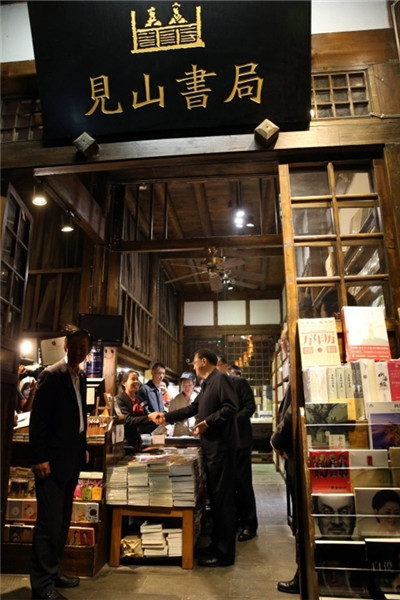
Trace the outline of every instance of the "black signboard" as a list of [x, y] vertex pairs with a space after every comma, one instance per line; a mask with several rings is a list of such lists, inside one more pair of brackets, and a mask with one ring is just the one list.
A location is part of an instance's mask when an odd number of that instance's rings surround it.
[[99, 1], [40, 1], [28, 2], [43, 116], [45, 142], [50, 145], [65, 142], [87, 132], [99, 141], [108, 141], [181, 136], [249, 133], [265, 119], [271, 120], [283, 130], [306, 129], [310, 119], [311, 0], [249, 1], [213, 1]]

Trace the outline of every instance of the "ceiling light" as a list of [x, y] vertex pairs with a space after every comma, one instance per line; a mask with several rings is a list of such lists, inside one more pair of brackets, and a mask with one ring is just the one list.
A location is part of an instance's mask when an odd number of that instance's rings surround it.
[[246, 226], [251, 228], [255, 226], [254, 220], [254, 216], [249, 216], [247, 219]]
[[67, 214], [62, 215], [61, 220], [61, 231], [65, 233], [73, 232], [74, 228], [74, 224], [72, 218], [72, 214], [69, 212], [65, 213]]
[[33, 194], [32, 199], [32, 203], [36, 206], [43, 206], [47, 204], [47, 198], [45, 194], [42, 186], [41, 185], [39, 186], [34, 186]]

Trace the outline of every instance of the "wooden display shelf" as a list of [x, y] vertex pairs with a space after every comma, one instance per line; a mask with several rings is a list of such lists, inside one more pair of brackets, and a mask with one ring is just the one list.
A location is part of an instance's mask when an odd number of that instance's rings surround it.
[[113, 567], [119, 566], [120, 562], [120, 551], [122, 522], [122, 518], [126, 516], [152, 517], [161, 518], [176, 517], [182, 519], [182, 568], [187, 569], [192, 569], [194, 564], [194, 507], [150, 507], [111, 505], [112, 513], [112, 521], [110, 550], [109, 565]]

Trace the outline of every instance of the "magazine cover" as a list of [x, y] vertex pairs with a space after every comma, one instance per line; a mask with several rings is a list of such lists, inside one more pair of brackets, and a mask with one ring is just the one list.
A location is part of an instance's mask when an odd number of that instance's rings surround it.
[[354, 492], [357, 520], [357, 530], [359, 535], [364, 538], [372, 536], [385, 537], [393, 536], [400, 537], [400, 488], [355, 488]]
[[308, 447], [315, 449], [345, 449], [349, 447], [349, 433], [347, 404], [344, 402], [332, 402], [320, 403], [312, 402], [310, 403], [305, 403], [305, 415], [307, 431]]
[[391, 486], [391, 477], [388, 460], [388, 452], [383, 449], [371, 449], [365, 450], [361, 449], [349, 450], [349, 457], [351, 492], [357, 487], [387, 487]]
[[367, 562], [367, 567], [373, 571], [371, 579], [371, 592], [373, 598], [382, 598], [388, 593], [400, 593], [400, 538], [365, 538]]
[[338, 366], [341, 364], [337, 333], [335, 320], [333, 317], [327, 318], [298, 319], [298, 329], [302, 369], [313, 366]]
[[351, 540], [355, 532], [356, 519], [354, 493], [326, 494], [312, 493], [312, 506], [315, 529], [315, 537], [318, 538], [342, 540]]
[[350, 492], [349, 459], [349, 455], [348, 451], [342, 451], [332, 450], [328, 451], [316, 450], [309, 450], [309, 466], [311, 491], [316, 493], [321, 492], [333, 493]]
[[369, 422], [370, 442], [371, 447], [377, 449], [387, 449], [392, 446], [400, 446], [400, 403], [396, 402], [371, 402], [366, 405]]

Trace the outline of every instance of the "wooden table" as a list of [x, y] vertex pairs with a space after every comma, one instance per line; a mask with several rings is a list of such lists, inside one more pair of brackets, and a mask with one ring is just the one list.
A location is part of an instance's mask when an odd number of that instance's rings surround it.
[[160, 518], [173, 517], [178, 517], [182, 519], [182, 568], [187, 569], [192, 569], [194, 562], [194, 507], [163, 507], [143, 506], [111, 505], [112, 509], [112, 523], [110, 549], [109, 565], [113, 567], [119, 566], [120, 562], [120, 549], [122, 522], [122, 517], [127, 516], [156, 517]]

